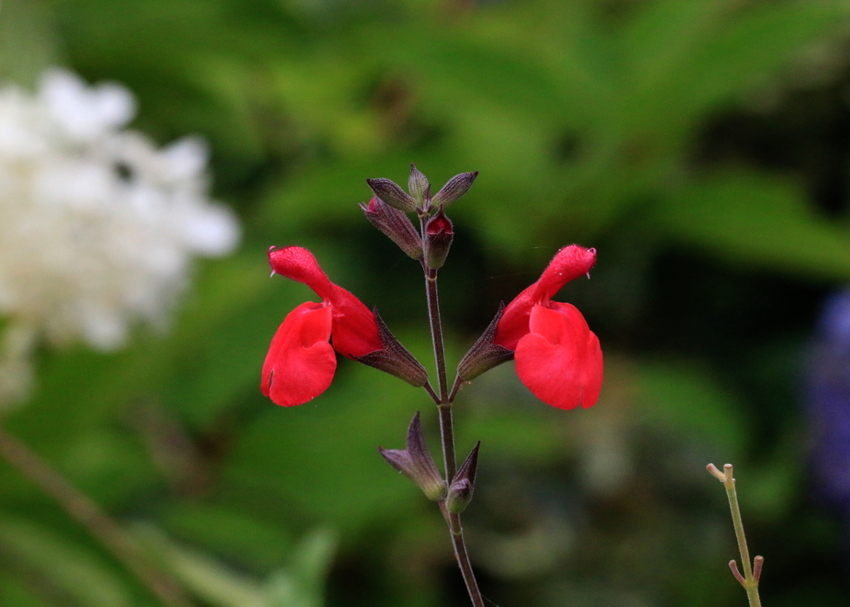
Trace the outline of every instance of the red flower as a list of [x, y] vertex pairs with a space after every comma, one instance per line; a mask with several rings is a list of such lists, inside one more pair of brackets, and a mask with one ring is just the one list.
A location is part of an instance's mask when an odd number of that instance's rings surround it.
[[269, 262], [274, 272], [307, 285], [322, 299], [321, 303], [307, 302], [296, 307], [284, 320], [272, 339], [262, 370], [261, 391], [278, 405], [291, 406], [303, 404], [325, 391], [332, 381], [336, 366], [335, 351], [349, 358], [356, 359], [384, 349], [375, 316], [364, 304], [348, 291], [331, 282], [311, 253], [304, 248], [292, 246], [281, 248], [269, 248]]
[[603, 370], [602, 354], [598, 338], [590, 330], [581, 313], [571, 304], [550, 301], [552, 297], [568, 282], [589, 272], [596, 260], [596, 250], [571, 245], [560, 250], [544, 271], [539, 280], [524, 290], [506, 307], [497, 327], [493, 343], [514, 352], [517, 373], [522, 382], [541, 400], [558, 408], [571, 409], [579, 405], [587, 409], [596, 403], [601, 389]]

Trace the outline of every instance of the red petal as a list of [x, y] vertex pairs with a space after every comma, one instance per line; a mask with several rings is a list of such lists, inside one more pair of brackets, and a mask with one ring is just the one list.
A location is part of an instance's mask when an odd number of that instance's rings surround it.
[[584, 318], [573, 305], [561, 303], [551, 303], [552, 307], [534, 306], [531, 312], [529, 326], [530, 332], [519, 341], [515, 355], [517, 373], [523, 383], [543, 402], [562, 409], [572, 409], [579, 405], [586, 409], [593, 406], [598, 399], [602, 384], [603, 366], [602, 352], [597, 337], [590, 331]]
[[536, 287], [533, 297], [539, 303], [546, 303], [568, 282], [588, 273], [596, 261], [596, 252], [594, 248], [589, 249], [573, 244], [559, 250], [542, 274], [539, 280], [535, 283]]
[[511, 301], [505, 309], [499, 322], [493, 342], [510, 350], [516, 350], [518, 341], [528, 333], [529, 316], [531, 309], [536, 303], [532, 297], [536, 286], [536, 282], [521, 292], [515, 299]]
[[529, 332], [529, 316], [534, 305], [541, 304], [548, 304], [550, 299], [568, 282], [588, 273], [596, 261], [596, 251], [573, 244], [563, 248], [557, 253], [542, 274], [539, 280], [521, 292], [505, 309], [494, 338], [494, 343], [515, 351], [520, 339]]
[[332, 381], [336, 366], [336, 359], [333, 348], [329, 345], [332, 323], [332, 312], [329, 305], [308, 302], [298, 306], [285, 318], [272, 339], [262, 370], [261, 391], [277, 404], [283, 406], [293, 406], [302, 404], [314, 398], [326, 390]]
[[269, 262], [274, 272], [307, 285], [317, 293], [323, 300], [327, 301], [332, 290], [333, 284], [322, 270], [313, 254], [306, 249], [296, 246], [290, 246], [281, 248], [271, 247], [268, 252]]
[[270, 247], [268, 254], [270, 264], [274, 272], [308, 285], [327, 303], [331, 304], [333, 315], [333, 348], [348, 358], [360, 357], [383, 348], [374, 314], [358, 299], [350, 292], [332, 282], [321, 269], [315, 257], [308, 250], [301, 247], [291, 246], [282, 248]]
[[453, 224], [445, 214], [442, 208], [440, 208], [437, 214], [432, 217], [428, 222], [426, 226], [426, 235], [431, 237], [443, 234], [453, 235]]
[[328, 300], [331, 304], [333, 312], [333, 318], [332, 341], [334, 349], [341, 354], [349, 358], [364, 356], [383, 348], [376, 320], [373, 313], [354, 295], [338, 285], [333, 285]]

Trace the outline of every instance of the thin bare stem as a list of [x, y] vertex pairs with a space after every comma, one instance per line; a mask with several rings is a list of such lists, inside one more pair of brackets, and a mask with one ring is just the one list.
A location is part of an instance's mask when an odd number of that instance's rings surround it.
[[443, 448], [446, 482], [446, 486], [450, 485], [456, 473], [456, 454], [454, 442], [452, 407], [451, 403], [438, 404], [441, 435], [441, 440]]
[[455, 379], [453, 386], [448, 398], [449, 402], [454, 402], [456, 396], [460, 388], [464, 383], [458, 374]]
[[764, 557], [759, 555], [754, 558], [754, 570], [753, 574], [754, 578], [757, 582], [760, 581], [761, 574], [763, 569]]
[[762, 556], [756, 556], [754, 562], [750, 560], [750, 555], [746, 540], [742, 518], [737, 496], [735, 480], [733, 476], [733, 468], [732, 464], [725, 464], [722, 473], [714, 464], [709, 464], [706, 469], [716, 478], [722, 482], [726, 490], [731, 512], [736, 538], [740, 552], [743, 575], [739, 572], [737, 564], [734, 560], [730, 561], [729, 565], [735, 577], [746, 591], [750, 607], [761, 607], [761, 604], [758, 587], [764, 560]]
[[448, 403], [448, 390], [442, 327], [437, 284], [437, 270], [426, 268], [425, 272], [427, 301], [432, 339], [438, 379], [439, 394], [441, 403]]
[[439, 405], [440, 401], [440, 397], [436, 393], [433, 388], [428, 381], [424, 386], [424, 388], [430, 397], [434, 400], [435, 404]]
[[453, 546], [458, 563], [471, 600], [474, 607], [484, 607], [483, 598], [475, 578], [464, 540], [460, 514], [453, 514], [449, 513], [449, 523]]
[[[423, 264], [425, 276], [427, 301], [432, 340], [439, 386], [439, 398], [436, 402], [438, 407], [445, 472], [446, 485], [449, 486], [456, 473], [456, 456], [454, 438], [452, 412], [452, 400], [457, 391], [457, 383], [450, 396], [448, 388], [443, 337], [437, 285], [437, 270], [428, 268]], [[474, 574], [465, 543], [460, 515], [455, 513], [448, 513], [441, 502], [441, 509], [446, 518], [451, 536], [454, 552], [472, 603], [473, 607], [484, 607], [483, 599]]]
[[134, 541], [131, 536], [90, 499], [67, 481], [64, 477], [24, 443], [0, 426], [0, 456], [16, 468], [59, 504], [72, 518], [82, 525], [165, 605], [169, 607], [192, 607], [193, 603], [187, 597], [180, 586], [168, 575], [156, 566]]

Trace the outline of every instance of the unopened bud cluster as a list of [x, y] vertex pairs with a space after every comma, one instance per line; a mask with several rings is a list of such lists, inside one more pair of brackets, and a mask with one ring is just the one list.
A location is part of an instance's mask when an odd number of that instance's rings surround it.
[[477, 466], [480, 443], [479, 441], [470, 453], [467, 458], [458, 470], [449, 487], [446, 500], [446, 507], [449, 512], [454, 513], [460, 513], [464, 511], [471, 501], [473, 495]]
[[480, 443], [477, 443], [448, 485], [441, 476], [427, 448], [421, 426], [419, 411], [417, 412], [409, 425], [405, 450], [378, 448], [381, 454], [389, 464], [416, 483], [427, 497], [434, 501], [444, 501], [446, 510], [451, 513], [462, 513], [471, 501], [474, 489]]
[[[459, 199], [468, 191], [479, 173], [475, 172], [462, 173], [453, 177], [432, 197], [430, 192], [431, 187], [427, 178], [412, 163], [408, 185], [409, 194], [392, 180], [384, 178], [366, 179], [374, 195], [368, 203], [360, 206], [369, 221], [392, 240], [411, 258], [421, 259], [426, 268], [437, 270], [445, 263], [454, 235], [452, 223], [445, 213], [445, 207]], [[421, 232], [417, 230], [407, 214], [416, 212], [420, 220]]]
[[388, 463], [417, 484], [429, 499], [436, 501], [442, 500], [446, 496], [447, 488], [427, 448], [422, 431], [419, 412], [417, 412], [411, 421], [408, 430], [405, 450], [385, 449], [379, 447], [379, 451]]

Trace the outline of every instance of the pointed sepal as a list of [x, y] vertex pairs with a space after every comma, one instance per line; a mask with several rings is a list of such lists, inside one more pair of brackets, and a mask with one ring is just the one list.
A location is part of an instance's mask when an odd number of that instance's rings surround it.
[[392, 240], [409, 256], [414, 259], [418, 259], [423, 254], [422, 239], [409, 218], [403, 211], [387, 204], [378, 197], [373, 197], [368, 204], [361, 204], [360, 206], [369, 222]]
[[480, 445], [480, 440], [472, 450], [457, 472], [449, 487], [446, 500], [446, 507], [449, 512], [454, 513], [459, 513], [463, 512], [472, 500], [477, 469], [478, 456]]
[[408, 190], [419, 206], [421, 208], [426, 208], [430, 206], [430, 183], [426, 176], [417, 169], [415, 164], [411, 163], [411, 167], [410, 176], [408, 182]]
[[434, 501], [440, 501], [446, 494], [446, 485], [437, 468], [427, 448], [422, 431], [419, 411], [414, 416], [409, 425], [406, 443], [406, 449], [401, 450], [377, 448], [380, 453], [388, 463], [401, 473], [410, 478], [420, 487], [428, 498]]
[[417, 210], [416, 200], [404, 191], [401, 187], [390, 179], [382, 178], [373, 178], [365, 180], [375, 195], [389, 205], [405, 212], [412, 212]]
[[454, 202], [463, 196], [470, 188], [478, 175], [478, 171], [459, 174], [451, 178], [432, 198], [432, 204], [439, 207], [446, 206]]
[[388, 373], [402, 379], [415, 387], [423, 387], [427, 382], [428, 378], [427, 371], [421, 363], [407, 350], [391, 332], [378, 313], [377, 307], [373, 311], [383, 348], [359, 357], [354, 357], [357, 361]]
[[506, 307], [502, 301], [495, 316], [485, 331], [465, 355], [458, 365], [457, 374], [464, 381], [470, 381], [481, 374], [497, 366], [514, 358], [514, 352], [500, 345], [493, 343], [499, 323]]

